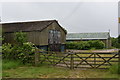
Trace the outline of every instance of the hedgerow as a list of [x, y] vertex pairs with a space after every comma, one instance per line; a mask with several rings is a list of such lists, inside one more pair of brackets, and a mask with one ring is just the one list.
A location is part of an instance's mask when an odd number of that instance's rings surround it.
[[105, 48], [105, 43], [103, 43], [103, 42], [99, 40], [94, 40], [96, 41], [92, 40], [89, 40], [91, 41], [86, 41], [72, 42], [67, 42], [66, 45], [67, 50], [68, 49], [72, 49], [83, 50], [96, 49], [101, 49]]

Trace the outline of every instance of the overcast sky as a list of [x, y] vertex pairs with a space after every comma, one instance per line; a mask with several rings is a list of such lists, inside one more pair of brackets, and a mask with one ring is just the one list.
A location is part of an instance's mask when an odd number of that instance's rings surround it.
[[[0, 11], [3, 13], [1, 14], [0, 12], [0, 15], [2, 15], [2, 22], [11, 22], [18, 21], [43, 20], [58, 20], [59, 24], [63, 27], [68, 31], [68, 33], [72, 32], [76, 33], [93, 32], [108, 32], [110, 28], [111, 36], [114, 37], [118, 36], [118, 3], [116, 2], [57, 2], [59, 3], [51, 2], [43, 2], [45, 3], [39, 2], [30, 2], [32, 3], [26, 2], [20, 3], [19, 1], [18, 3], [12, 2], [8, 2], [6, 3], [0, 3]], [[2, 12], [1, 10], [2, 8]]]

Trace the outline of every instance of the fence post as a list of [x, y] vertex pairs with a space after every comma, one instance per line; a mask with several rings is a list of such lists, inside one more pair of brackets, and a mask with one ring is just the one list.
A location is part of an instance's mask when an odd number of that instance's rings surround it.
[[96, 68], [96, 53], [94, 53], [94, 68]]
[[73, 55], [75, 54], [71, 53], [70, 55], [71, 55], [70, 65], [70, 69], [74, 69], [74, 56]]
[[35, 66], [38, 66], [39, 62], [39, 52], [36, 48], [35, 57]]

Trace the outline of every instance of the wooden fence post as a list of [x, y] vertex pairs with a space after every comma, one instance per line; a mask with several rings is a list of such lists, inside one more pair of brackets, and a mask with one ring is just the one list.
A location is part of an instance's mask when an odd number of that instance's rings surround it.
[[94, 53], [94, 68], [96, 68], [96, 53]]
[[36, 48], [35, 57], [35, 66], [38, 66], [39, 62], [39, 56], [40, 58], [39, 54], [40, 54], [38, 50]]
[[71, 55], [70, 65], [70, 69], [74, 69], [74, 56], [73, 55], [75, 54], [71, 53], [70, 55]]

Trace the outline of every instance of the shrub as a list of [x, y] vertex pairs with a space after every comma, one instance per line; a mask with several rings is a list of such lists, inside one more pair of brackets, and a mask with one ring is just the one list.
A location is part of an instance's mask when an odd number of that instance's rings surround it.
[[77, 45], [77, 49], [86, 50], [90, 49], [90, 44], [86, 41], [80, 41], [82, 42], [78, 42]]
[[120, 36], [117, 38], [111, 38], [112, 46], [118, 48], [120, 48]]
[[18, 57], [21, 61], [22, 60], [23, 63], [28, 62], [34, 59], [35, 58], [30, 57], [33, 56], [36, 48], [32, 46], [35, 45], [30, 42], [25, 42], [27, 43], [22, 43], [24, 44], [20, 47], [18, 47], [18, 51], [19, 49], [18, 53]]
[[27, 42], [27, 36], [25, 32], [23, 32], [19, 31], [21, 32], [16, 32], [14, 33], [15, 37], [14, 40], [20, 45], [21, 45], [26, 42]]
[[89, 41], [88, 40], [88, 44], [90, 44], [90, 48], [101, 49], [105, 48], [105, 44], [101, 41], [99, 40], [91, 41], [93, 40]]
[[2, 45], [2, 53], [3, 53], [2, 57], [8, 59], [6, 58], [11, 58], [12, 54], [11, 54], [13, 49], [11, 44], [7, 43], [6, 43]]
[[69, 49], [74, 49], [83, 50], [96, 49], [102, 49], [106, 46], [105, 45], [102, 41], [96, 40], [95, 41], [91, 40], [92, 41], [86, 41], [72, 42], [67, 42], [66, 44], [66, 48]]
[[76, 49], [77, 43], [78, 42], [67, 42], [66, 44], [66, 48], [69, 49]]
[[8, 43], [3, 44], [2, 51], [3, 49], [3, 58], [8, 59], [12, 59], [17, 60], [18, 59], [22, 61], [24, 63], [28, 62], [34, 59], [30, 56], [33, 55], [34, 55], [34, 54], [36, 47], [32, 47], [35, 45], [30, 42], [25, 42], [27, 41], [26, 38], [26, 34], [21, 32], [16, 32], [15, 35], [15, 39], [17, 43], [18, 44], [12, 45]]

